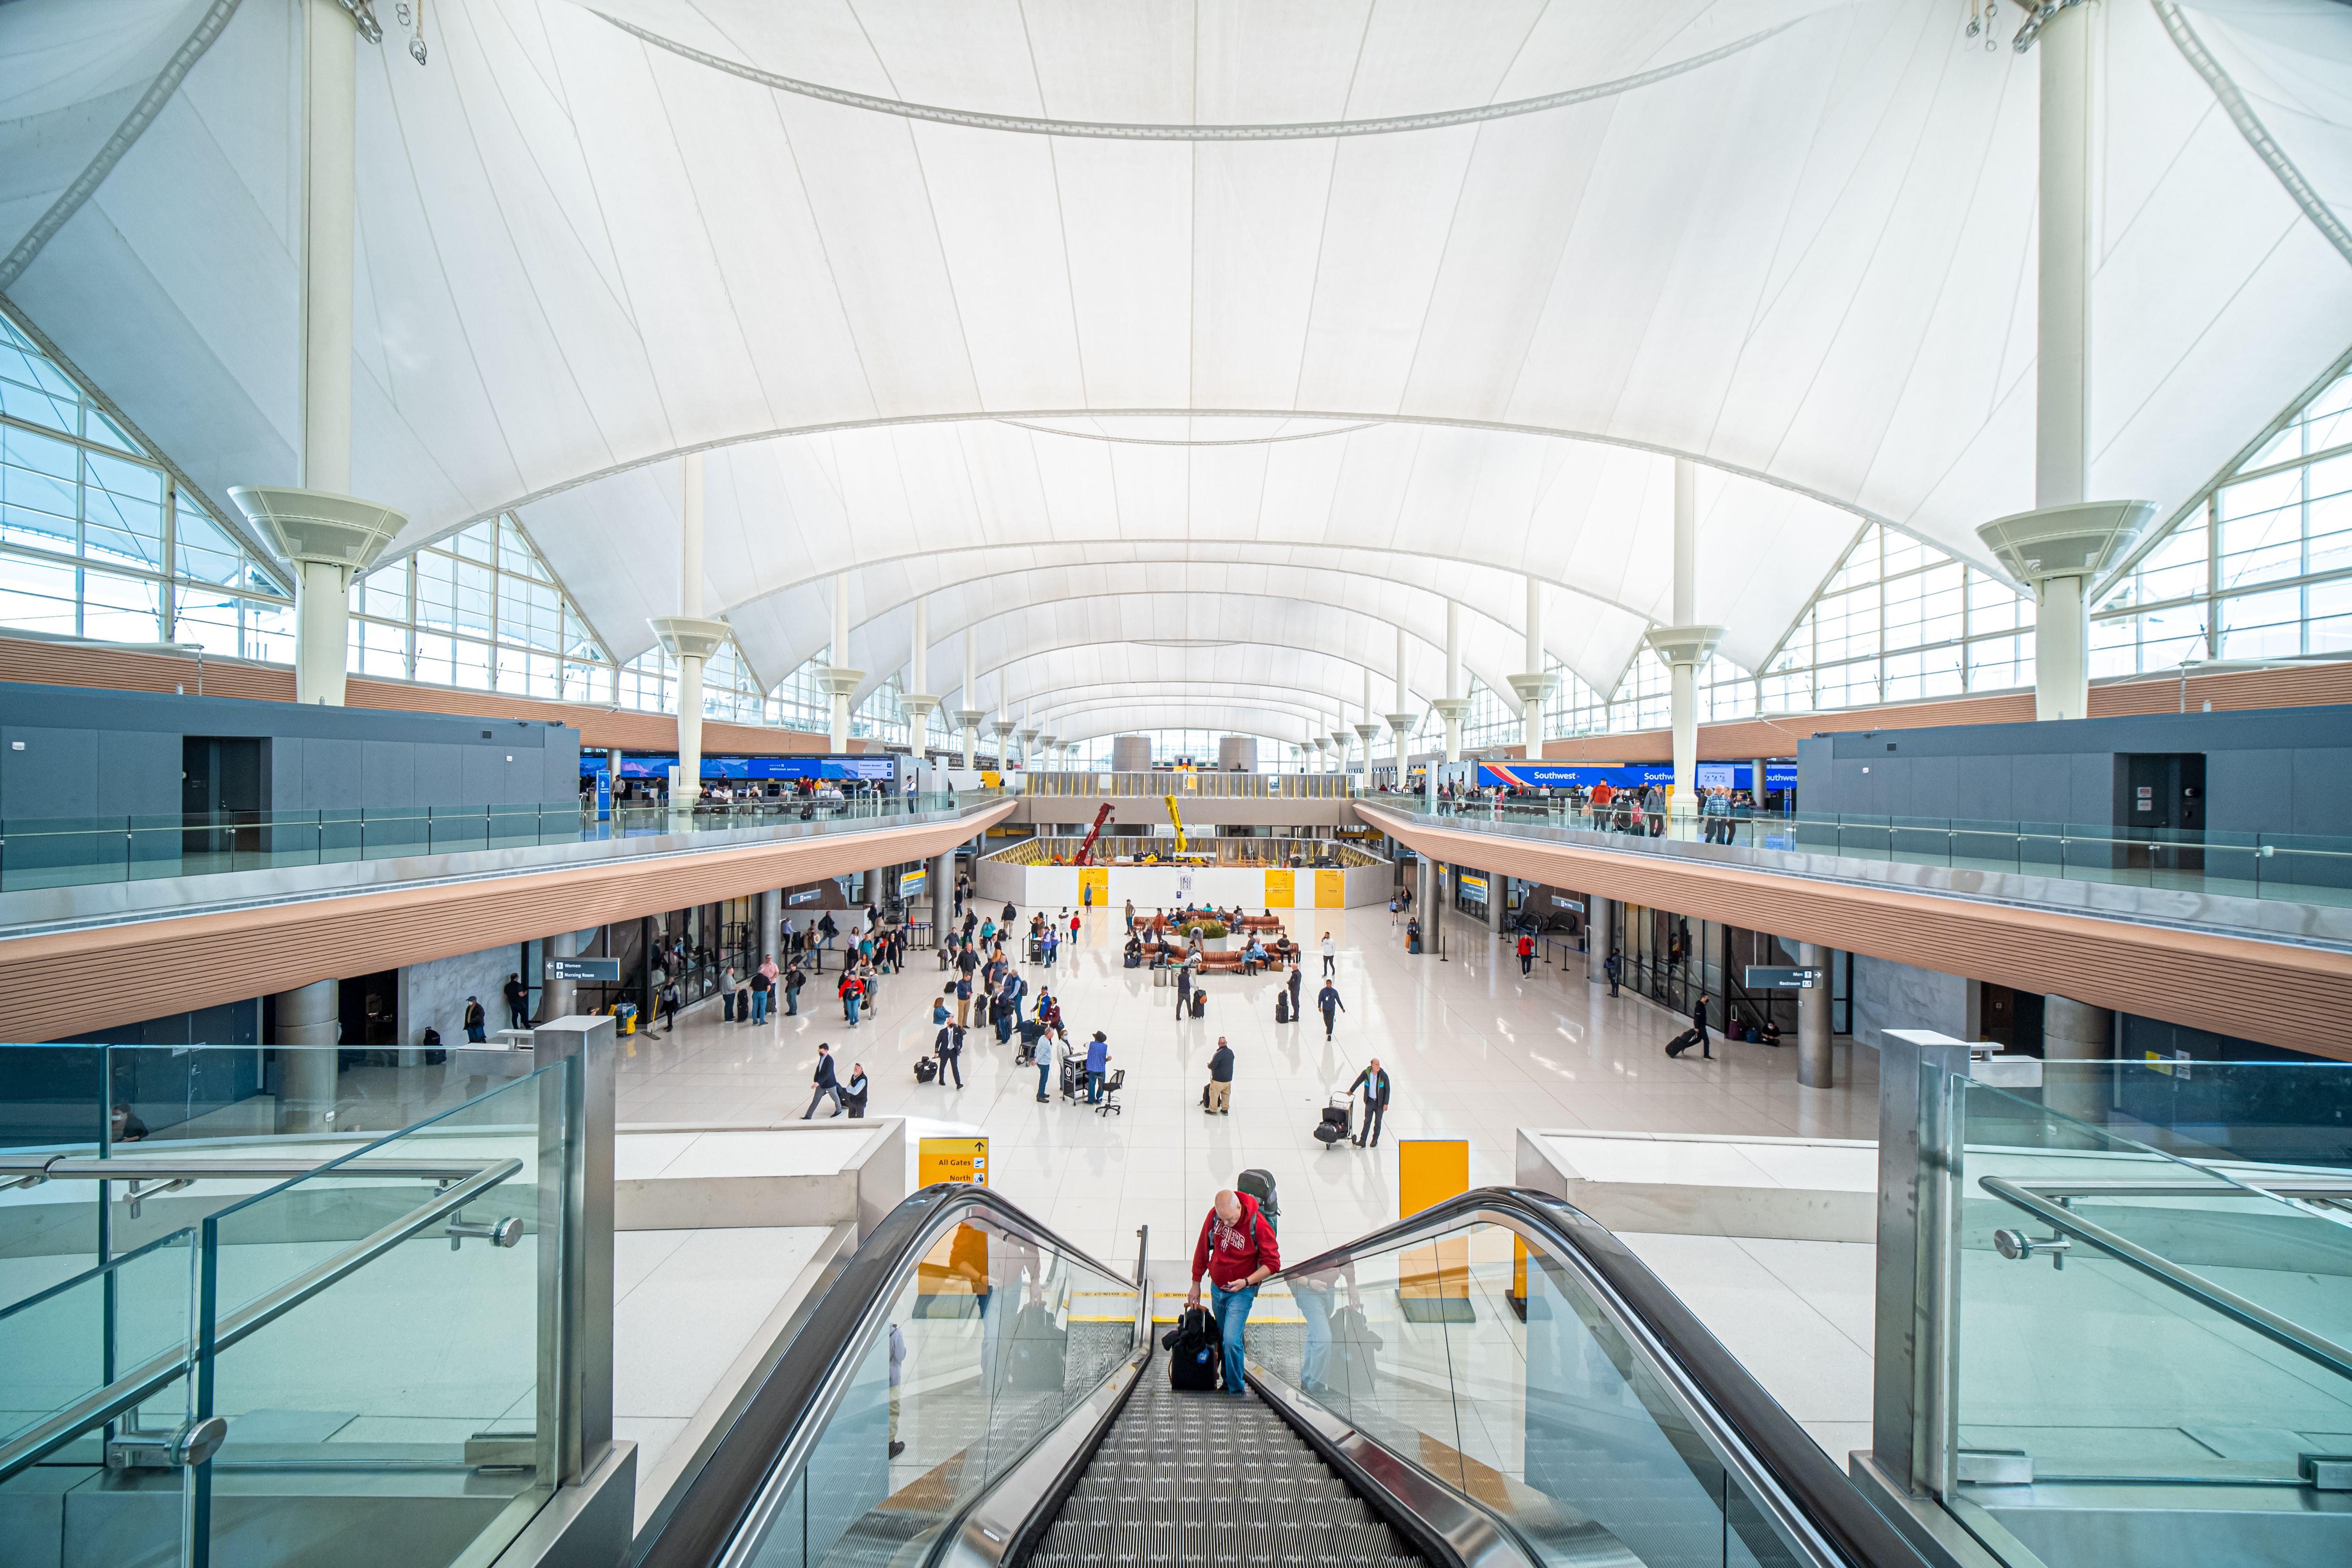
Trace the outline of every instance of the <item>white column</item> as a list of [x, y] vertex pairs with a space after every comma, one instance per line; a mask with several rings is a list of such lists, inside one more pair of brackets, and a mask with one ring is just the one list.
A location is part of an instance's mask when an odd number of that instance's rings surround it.
[[963, 677], [961, 695], [962, 706], [956, 714], [962, 727], [963, 765], [967, 772], [975, 767], [978, 729], [985, 711], [979, 707], [976, 681], [975, 632], [968, 625], [963, 633]]
[[1521, 702], [1523, 728], [1523, 753], [1528, 762], [1540, 761], [1542, 753], [1541, 729], [1543, 702], [1558, 684], [1558, 676], [1546, 670], [1543, 645], [1543, 583], [1530, 574], [1526, 584], [1524, 671], [1507, 678]]
[[1688, 817], [1696, 812], [1696, 682], [1697, 670], [1711, 657], [1723, 634], [1722, 626], [1696, 625], [1696, 465], [1686, 458], [1674, 459], [1673, 570], [1673, 625], [1648, 632], [1648, 645], [1668, 664], [1671, 680], [1670, 704], [1675, 775], [1670, 810], [1676, 818]]
[[930, 715], [940, 707], [940, 697], [929, 692], [928, 678], [928, 650], [929, 639], [927, 601], [919, 595], [913, 603], [913, 626], [908, 689], [901, 693], [900, 705], [908, 728], [911, 754], [919, 760], [927, 756], [928, 728]]
[[332, 1131], [338, 1077], [340, 1030], [340, 982], [331, 978], [276, 994], [274, 1045], [308, 1049], [288, 1049], [279, 1058], [278, 1131], [283, 1133]]
[[1444, 725], [1444, 756], [1447, 763], [1460, 761], [1463, 723], [1471, 704], [1463, 691], [1462, 621], [1460, 604], [1448, 598], [1446, 607], [1444, 692], [1443, 698], [1433, 702]]
[[2046, 17], [2032, 46], [2039, 53], [2035, 510], [1981, 525], [1978, 533], [2012, 574], [2033, 586], [2038, 603], [2034, 635], [2036, 720], [2084, 718], [2088, 700], [2087, 587], [2107, 566], [2126, 553], [2155, 516], [2153, 502], [2090, 500], [2090, 384], [2094, 239], [2092, 89], [2095, 67], [2088, 5], [2075, 5]]
[[723, 646], [729, 630], [724, 622], [704, 618], [704, 462], [702, 453], [687, 453], [680, 460], [680, 533], [677, 616], [652, 618], [649, 623], [663, 647], [678, 664], [676, 717], [678, 754], [677, 782], [669, 799], [672, 810], [690, 810], [699, 795], [705, 661]]
[[848, 600], [848, 574], [841, 572], [833, 578], [831, 641], [828, 652], [828, 668], [820, 674], [820, 682], [831, 700], [829, 748], [833, 753], [841, 754], [848, 752], [850, 738], [851, 702], [856, 688], [864, 680], [864, 670], [848, 668], [850, 625]]
[[299, 300], [301, 435], [299, 487], [231, 487], [230, 498], [259, 530], [274, 538], [296, 568], [296, 701], [341, 707], [345, 700], [350, 588], [355, 575], [371, 565], [406, 521], [404, 514], [348, 496], [352, 473], [352, 371], [355, 270], [356, 26], [336, 0], [302, 0], [304, 68]]

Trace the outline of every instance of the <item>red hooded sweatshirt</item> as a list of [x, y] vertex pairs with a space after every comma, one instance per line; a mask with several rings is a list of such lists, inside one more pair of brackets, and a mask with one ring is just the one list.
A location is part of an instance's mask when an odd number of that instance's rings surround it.
[[1212, 1285], [1222, 1289], [1232, 1289], [1259, 1268], [1276, 1272], [1282, 1268], [1275, 1231], [1261, 1213], [1256, 1200], [1248, 1194], [1236, 1194], [1243, 1211], [1237, 1225], [1226, 1226], [1213, 1204], [1204, 1220], [1192, 1258], [1192, 1277], [1197, 1279], [1205, 1273]]

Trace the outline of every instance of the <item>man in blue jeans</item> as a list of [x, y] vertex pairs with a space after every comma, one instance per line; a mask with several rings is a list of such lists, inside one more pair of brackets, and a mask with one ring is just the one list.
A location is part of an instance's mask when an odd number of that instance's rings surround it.
[[1225, 1392], [1234, 1398], [1244, 1397], [1244, 1349], [1246, 1324], [1257, 1285], [1281, 1268], [1276, 1233], [1252, 1196], [1229, 1190], [1220, 1190], [1203, 1223], [1193, 1257], [1188, 1308], [1201, 1304], [1202, 1277], [1210, 1282], [1211, 1307], [1220, 1325], [1223, 1351]]

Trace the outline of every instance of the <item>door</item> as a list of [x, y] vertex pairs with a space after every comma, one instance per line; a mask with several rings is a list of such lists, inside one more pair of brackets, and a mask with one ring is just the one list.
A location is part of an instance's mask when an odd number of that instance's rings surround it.
[[2205, 821], [2205, 756], [2201, 753], [2117, 753], [2115, 759], [2116, 847], [2113, 861], [2117, 868], [2151, 873], [2190, 873], [2201, 877], [2203, 863], [2201, 835]]
[[[183, 736], [183, 855], [184, 870], [228, 869], [237, 851], [253, 852], [261, 848], [261, 813], [266, 804], [266, 741], [258, 737]], [[184, 864], [192, 857], [199, 863]]]

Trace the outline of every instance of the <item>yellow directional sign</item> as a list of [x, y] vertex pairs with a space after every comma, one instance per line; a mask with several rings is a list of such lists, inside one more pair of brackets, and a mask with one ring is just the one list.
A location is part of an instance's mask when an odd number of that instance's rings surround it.
[[961, 1137], [925, 1137], [919, 1140], [918, 1186], [947, 1183], [988, 1185], [988, 1138]]

